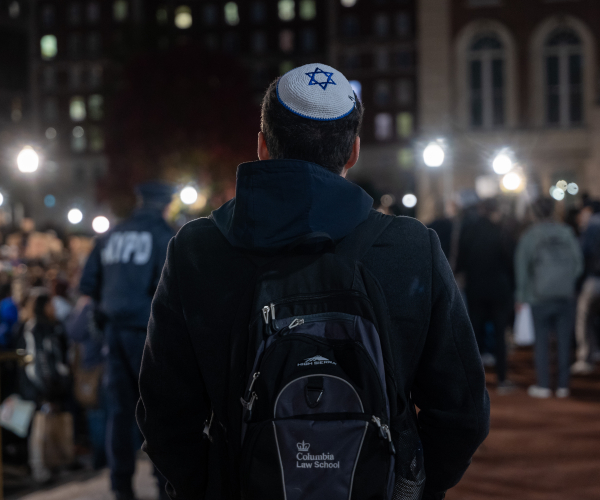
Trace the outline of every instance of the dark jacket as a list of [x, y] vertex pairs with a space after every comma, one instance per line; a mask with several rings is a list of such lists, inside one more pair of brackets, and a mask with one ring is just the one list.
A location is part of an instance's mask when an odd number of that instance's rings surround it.
[[[145, 450], [170, 483], [178, 499], [214, 499], [239, 498], [239, 491], [230, 491], [235, 472], [222, 466], [222, 449], [212, 445], [206, 455], [200, 452], [203, 426], [212, 405], [216, 420], [226, 427], [228, 407], [239, 404], [239, 394], [228, 394], [231, 330], [248, 324], [250, 313], [247, 290], [253, 287], [255, 267], [246, 250], [272, 251], [308, 232], [325, 231], [337, 241], [351, 232], [369, 213], [372, 201], [360, 188], [320, 167], [307, 162], [289, 160], [246, 163], [238, 168], [237, 197], [206, 218], [186, 224], [170, 243], [167, 260], [154, 300], [140, 377], [141, 397], [136, 416], [145, 438]], [[412, 218], [396, 217], [364, 257], [364, 264], [380, 282], [388, 301], [393, 332], [392, 345], [397, 379], [404, 381], [399, 390], [410, 393], [419, 409], [420, 436], [423, 444], [428, 491], [443, 491], [457, 483], [470, 463], [471, 456], [489, 432], [489, 403], [482, 366], [471, 326], [452, 274], [435, 233]]]
[[108, 233], [99, 237], [85, 265], [79, 287], [81, 292], [99, 302], [100, 308], [111, 322], [124, 326], [145, 329], [149, 318], [152, 298], [157, 287], [163, 265], [165, 260], [168, 243], [173, 234], [172, 230], [163, 219], [160, 211], [155, 209], [141, 208], [135, 212], [132, 217], [118, 225]]

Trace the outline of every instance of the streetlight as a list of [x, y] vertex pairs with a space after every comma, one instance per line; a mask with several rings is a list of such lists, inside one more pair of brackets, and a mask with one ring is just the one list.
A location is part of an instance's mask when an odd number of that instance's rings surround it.
[[423, 152], [423, 159], [425, 164], [429, 167], [440, 167], [443, 163], [445, 158], [445, 154], [444, 150], [438, 142], [430, 142], [425, 148]]
[[183, 203], [187, 205], [192, 205], [197, 201], [198, 197], [198, 193], [195, 188], [191, 186], [187, 186], [182, 189], [180, 193], [180, 198]]
[[504, 176], [502, 180], [502, 184], [505, 189], [509, 191], [515, 191], [519, 190], [522, 186], [524, 181], [523, 177], [516, 172], [509, 172]]
[[92, 228], [93, 228], [95, 232], [101, 234], [106, 232], [110, 227], [110, 223], [108, 219], [104, 216], [98, 216], [93, 219], [92, 224]]
[[17, 165], [19, 170], [24, 173], [31, 173], [35, 172], [38, 168], [39, 162], [39, 156], [31, 146], [25, 146], [18, 155], [17, 160]]
[[408, 193], [410, 194], [405, 194], [402, 199], [402, 202], [405, 207], [409, 208], [413, 208], [417, 203], [417, 198], [414, 194]]
[[506, 174], [512, 170], [513, 166], [513, 161], [507, 152], [500, 152], [494, 159], [492, 165], [493, 169], [497, 174], [502, 175]]
[[70, 223], [74, 225], [79, 223], [83, 220], [83, 215], [82, 211], [76, 208], [72, 208], [68, 213], [67, 217]]
[[3, 197], [2, 193], [0, 193], [0, 206], [2, 206], [4, 201], [4, 195]]

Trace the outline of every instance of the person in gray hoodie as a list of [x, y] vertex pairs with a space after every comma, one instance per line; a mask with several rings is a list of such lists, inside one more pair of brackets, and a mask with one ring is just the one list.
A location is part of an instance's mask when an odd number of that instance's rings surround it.
[[549, 363], [550, 336], [553, 329], [556, 333], [558, 356], [558, 380], [556, 396], [562, 398], [569, 396], [570, 366], [571, 346], [574, 324], [576, 280], [583, 271], [583, 257], [579, 244], [573, 231], [568, 225], [554, 221], [554, 201], [548, 198], [541, 198], [534, 203], [533, 210], [539, 221], [524, 233], [517, 246], [515, 265], [517, 288], [516, 292], [517, 310], [525, 303], [531, 304], [535, 330], [535, 361], [537, 384], [529, 387], [528, 394], [533, 397], [546, 398], [552, 396]]

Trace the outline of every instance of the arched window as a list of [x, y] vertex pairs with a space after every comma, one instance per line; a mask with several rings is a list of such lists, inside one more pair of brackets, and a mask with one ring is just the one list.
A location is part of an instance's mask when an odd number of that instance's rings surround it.
[[470, 125], [475, 128], [491, 128], [504, 126], [505, 120], [505, 53], [503, 44], [498, 35], [492, 34], [478, 35], [473, 39], [469, 49], [468, 77], [470, 96]]
[[582, 123], [583, 119], [583, 49], [581, 39], [574, 30], [567, 28], [558, 28], [547, 37], [544, 49], [545, 66], [546, 110], [546, 124], [566, 127]]

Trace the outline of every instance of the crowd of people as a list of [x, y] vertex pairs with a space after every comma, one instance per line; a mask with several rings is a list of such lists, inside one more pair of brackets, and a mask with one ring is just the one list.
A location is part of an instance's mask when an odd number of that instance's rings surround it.
[[[599, 357], [597, 320], [600, 301], [600, 203], [584, 195], [581, 205], [568, 208], [550, 198], [539, 198], [528, 206], [520, 219], [516, 218], [509, 199], [468, 199], [453, 216], [440, 216], [429, 225], [438, 233], [443, 250], [462, 289], [484, 364], [495, 367], [498, 394], [506, 394], [515, 390], [507, 360], [507, 347], [514, 345], [511, 326], [520, 315], [531, 315], [537, 382], [528, 388], [529, 396], [541, 398], [555, 397], [564, 398], [570, 396], [570, 376], [591, 374]], [[553, 334], [555, 338], [558, 380], [551, 380], [550, 360]], [[449, 211], [456, 211], [456, 203]]]

